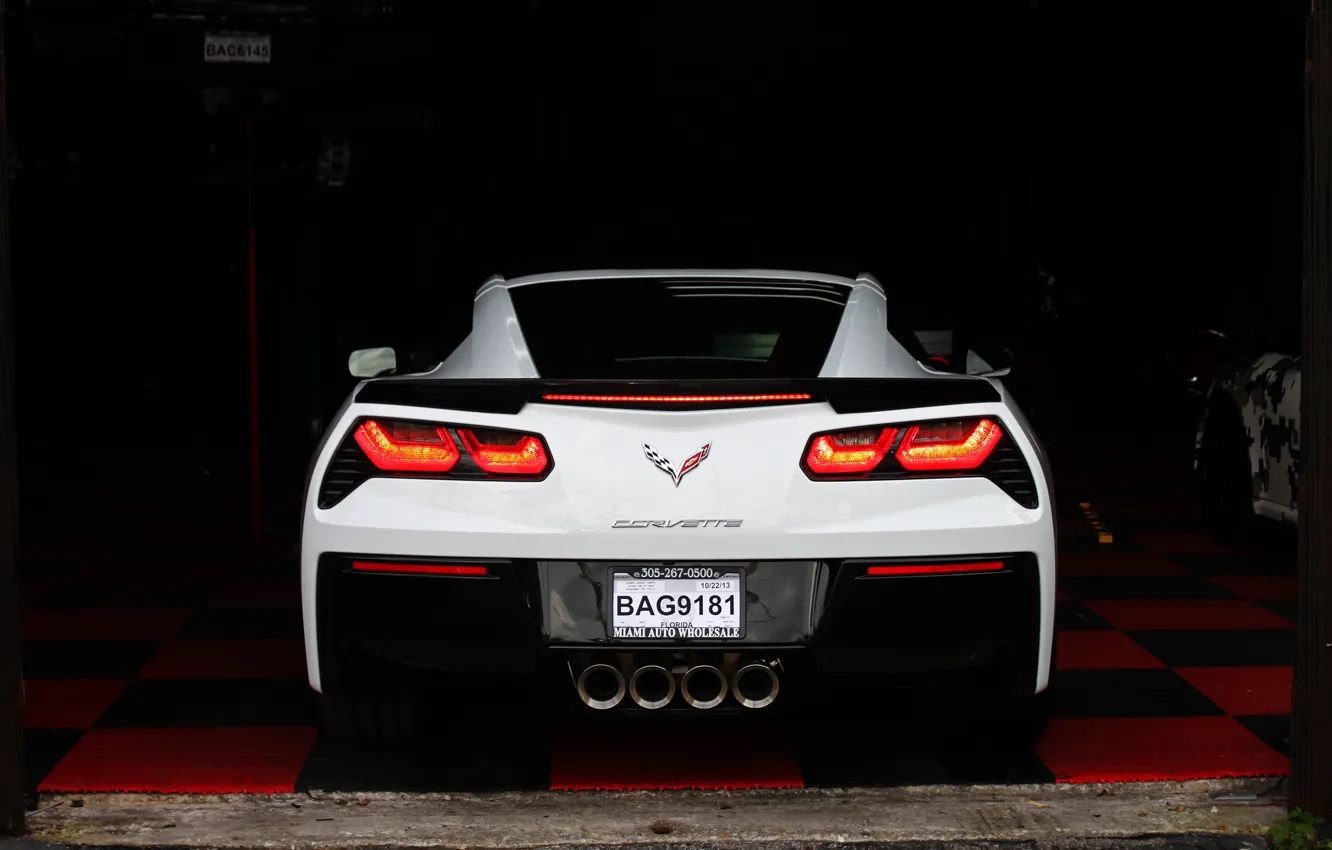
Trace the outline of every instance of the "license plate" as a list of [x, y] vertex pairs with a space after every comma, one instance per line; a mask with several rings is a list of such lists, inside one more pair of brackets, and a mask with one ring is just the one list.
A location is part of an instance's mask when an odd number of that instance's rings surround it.
[[206, 33], [204, 41], [204, 62], [209, 63], [225, 63], [270, 64], [272, 55], [271, 36], [266, 34], [242, 33]]
[[742, 568], [686, 566], [676, 567], [653, 566], [612, 570], [611, 617], [611, 637], [616, 639], [743, 639], [745, 618], [744, 572]]

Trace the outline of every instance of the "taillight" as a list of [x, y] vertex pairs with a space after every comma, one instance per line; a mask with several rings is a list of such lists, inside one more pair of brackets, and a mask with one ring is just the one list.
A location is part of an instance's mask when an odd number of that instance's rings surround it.
[[485, 472], [495, 474], [524, 475], [538, 475], [545, 471], [549, 460], [541, 440], [533, 436], [515, 432], [475, 429], [459, 429], [458, 434], [471, 459]]
[[688, 404], [743, 403], [777, 402], [782, 401], [808, 401], [813, 397], [808, 393], [781, 393], [777, 394], [685, 395], [591, 395], [569, 394], [543, 394], [543, 401], [595, 403]]
[[870, 566], [867, 570], [867, 576], [911, 576], [968, 573], [1001, 571], [1006, 567], [1002, 561], [955, 564], [896, 565], [888, 566]]
[[996, 419], [977, 417], [967, 419], [908, 421], [812, 434], [798, 465], [811, 480], [829, 482], [854, 480], [884, 481], [947, 477], [947, 476], [986, 478], [1020, 505], [1031, 510], [1039, 506], [1038, 485], [1021, 447]]
[[356, 561], [352, 563], [352, 570], [359, 572], [387, 573], [421, 575], [476, 576], [485, 576], [489, 573], [485, 566], [459, 565], [413, 564], [366, 562]]
[[998, 424], [988, 419], [912, 426], [906, 433], [896, 453], [897, 459], [906, 470], [914, 471], [970, 470], [979, 467], [991, 453], [1003, 435]]
[[898, 432], [896, 428], [873, 428], [829, 433], [816, 436], [812, 442], [806, 458], [806, 464], [811, 472], [820, 475], [839, 475], [864, 473], [873, 470], [890, 451]]
[[317, 506], [323, 510], [331, 509], [366, 481], [382, 477], [443, 479], [451, 481], [487, 481], [536, 482], [544, 480], [554, 468], [554, 457], [541, 434], [448, 423], [410, 421], [375, 417], [360, 420], [345, 436], [327, 464], [318, 493]]
[[380, 469], [388, 471], [442, 473], [452, 470], [461, 456], [448, 430], [441, 426], [389, 421], [368, 420], [361, 423], [355, 433], [356, 441], [374, 465]]

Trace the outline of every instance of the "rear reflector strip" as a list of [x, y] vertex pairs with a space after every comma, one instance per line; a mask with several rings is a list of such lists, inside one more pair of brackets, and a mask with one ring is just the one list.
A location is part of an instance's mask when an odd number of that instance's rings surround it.
[[545, 401], [597, 403], [677, 403], [683, 404], [734, 403], [789, 401], [804, 401], [813, 398], [807, 393], [788, 393], [783, 394], [731, 395], [691, 395], [669, 396], [652, 395], [642, 396], [618, 395], [588, 395], [546, 394], [541, 397]]
[[900, 576], [1001, 571], [1005, 568], [1003, 562], [977, 562], [979, 563], [956, 564], [873, 566], [868, 568], [867, 574], [871, 576]]
[[437, 565], [429, 564], [402, 564], [359, 562], [353, 562], [352, 567], [354, 571], [369, 572], [426, 575], [481, 576], [487, 575], [487, 568], [482, 566]]

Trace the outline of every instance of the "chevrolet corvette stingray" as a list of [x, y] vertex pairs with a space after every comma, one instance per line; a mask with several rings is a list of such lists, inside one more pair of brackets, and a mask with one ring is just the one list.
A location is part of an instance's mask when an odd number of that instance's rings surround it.
[[305, 641], [310, 685], [323, 695], [332, 726], [384, 734], [396, 711], [382, 683], [385, 670], [429, 670], [451, 682], [498, 675], [538, 680], [546, 696], [586, 715], [774, 712], [815, 699], [828, 686], [912, 688], [962, 681], [978, 714], [996, 717], [1024, 736], [1040, 732], [1048, 715], [1055, 594], [1055, 536], [1051, 481], [1043, 451], [992, 367], [982, 374], [952, 374], [920, 362], [889, 330], [885, 291], [877, 280], [783, 271], [696, 269], [570, 272], [486, 281], [473, 299], [471, 334], [430, 371], [396, 375], [392, 349], [356, 352], [351, 369], [362, 380], [333, 419], [313, 462], [304, 511], [301, 560]]

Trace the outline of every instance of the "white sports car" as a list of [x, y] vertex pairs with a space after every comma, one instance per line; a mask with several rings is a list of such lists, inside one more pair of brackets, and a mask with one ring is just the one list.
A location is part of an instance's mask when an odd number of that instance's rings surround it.
[[[921, 364], [888, 331], [885, 292], [877, 280], [781, 271], [646, 270], [575, 272], [486, 281], [474, 297], [472, 333], [429, 373], [373, 377], [359, 384], [333, 420], [314, 461], [304, 509], [302, 559], [304, 629], [310, 684], [325, 696], [335, 728], [385, 735], [394, 717], [384, 698], [385, 671], [427, 667], [461, 683], [473, 675], [544, 675], [545, 693], [579, 712], [778, 711], [838, 679], [857, 688], [967, 682], [969, 704], [1023, 737], [1039, 734], [1048, 716], [1055, 602], [1055, 522], [1050, 474], [1042, 450], [995, 375], [948, 374]], [[385, 349], [352, 356], [358, 378], [393, 371], [393, 353]]]
[[1220, 371], [1209, 388], [1204, 412], [1197, 431], [1195, 463], [1202, 487], [1203, 507], [1207, 518], [1221, 537], [1229, 539], [1243, 537], [1256, 517], [1292, 523], [1297, 522], [1300, 467], [1299, 445], [1302, 360], [1298, 355], [1269, 352], [1257, 357], [1235, 361]]

